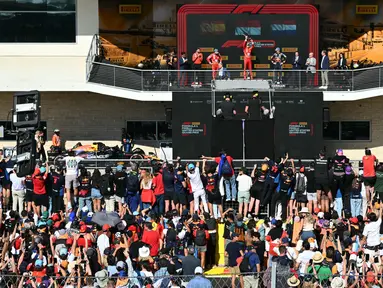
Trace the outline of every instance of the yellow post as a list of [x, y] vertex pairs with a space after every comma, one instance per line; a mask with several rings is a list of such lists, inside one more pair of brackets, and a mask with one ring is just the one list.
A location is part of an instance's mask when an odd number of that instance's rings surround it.
[[220, 223], [218, 224], [217, 237], [217, 247], [216, 252], [217, 250], [216, 258], [218, 266], [224, 266], [225, 264], [225, 259], [224, 255], [225, 249], [225, 241], [223, 237], [224, 233], [224, 223]]

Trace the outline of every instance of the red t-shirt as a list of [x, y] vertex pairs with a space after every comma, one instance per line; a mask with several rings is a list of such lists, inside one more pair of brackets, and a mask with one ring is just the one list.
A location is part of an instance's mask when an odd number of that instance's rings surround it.
[[[233, 175], [234, 174], [233, 165], [233, 158], [230, 156], [226, 156], [226, 159], [229, 163], [232, 168], [233, 173], [232, 171]], [[220, 163], [221, 159], [221, 157], [215, 157], [215, 161], [218, 165]]]
[[376, 176], [375, 167], [376, 157], [373, 155], [371, 155], [367, 156], [367, 155], [363, 157], [363, 176], [366, 177], [374, 177]]
[[159, 173], [153, 178], [152, 183], [153, 187], [154, 185], [154, 195], [160, 195], [164, 194], [164, 186], [163, 182], [162, 173]]
[[42, 195], [46, 194], [45, 183], [45, 181], [47, 177], [47, 173], [46, 172], [43, 176], [39, 176], [35, 175], [32, 176], [34, 194], [41, 195]]
[[158, 255], [160, 236], [158, 232], [159, 231], [155, 231], [152, 230], [148, 231], [144, 231], [142, 239], [142, 243], [143, 242], [151, 246], [150, 252], [150, 256], [156, 256]]

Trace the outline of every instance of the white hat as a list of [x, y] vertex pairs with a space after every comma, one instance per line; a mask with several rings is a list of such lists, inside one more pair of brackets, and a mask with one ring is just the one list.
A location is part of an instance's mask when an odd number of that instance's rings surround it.
[[301, 211], [298, 213], [309, 213], [309, 211], [308, 207], [302, 207]]
[[82, 207], [81, 211], [82, 209], [82, 212], [88, 212], [89, 210], [87, 206], [83, 206], [85, 207]]
[[358, 174], [360, 175], [358, 176], [363, 176], [363, 170], [360, 170]]
[[145, 258], [149, 257], [150, 253], [150, 249], [146, 246], [142, 246], [144, 247], [139, 248], [139, 257], [144, 258]]
[[331, 287], [334, 288], [343, 288], [344, 286], [344, 282], [342, 278], [340, 277], [335, 277], [331, 282]]
[[317, 214], [318, 218], [324, 218], [324, 212], [320, 211], [322, 212], [320, 212]]
[[197, 274], [203, 274], [203, 268], [199, 266], [198, 265], [195, 269], [194, 273]]
[[95, 277], [97, 282], [97, 285], [103, 288], [104, 287], [106, 287], [109, 279], [108, 278], [108, 272], [104, 269], [105, 270], [101, 270], [95, 273]]

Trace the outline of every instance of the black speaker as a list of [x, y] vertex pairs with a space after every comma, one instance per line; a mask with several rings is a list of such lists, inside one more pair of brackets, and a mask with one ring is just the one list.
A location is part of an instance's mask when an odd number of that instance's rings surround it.
[[39, 126], [40, 118], [40, 95], [39, 91], [31, 91], [27, 92], [18, 92], [14, 94], [13, 101], [13, 123], [14, 127], [19, 128], [36, 128]]
[[16, 173], [18, 177], [22, 177], [33, 174], [35, 168], [36, 162], [36, 146], [35, 135], [34, 131], [28, 130], [23, 131], [19, 131], [17, 135], [17, 145], [16, 149], [17, 153], [17, 157], [16, 161], [17, 165]]
[[167, 108], [165, 109], [166, 121], [167, 123], [171, 123], [172, 121], [172, 108]]
[[323, 123], [329, 123], [330, 121], [330, 109], [328, 108], [323, 108]]

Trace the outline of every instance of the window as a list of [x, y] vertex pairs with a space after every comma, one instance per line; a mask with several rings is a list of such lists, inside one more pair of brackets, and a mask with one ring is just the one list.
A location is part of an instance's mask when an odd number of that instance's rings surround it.
[[370, 139], [370, 122], [368, 121], [342, 121], [340, 127], [341, 125], [341, 140], [348, 140], [365, 141], [369, 141]]
[[349, 141], [371, 141], [371, 125], [370, 121], [332, 121], [327, 123], [323, 123], [323, 136], [324, 140]]
[[172, 129], [171, 124], [164, 121], [127, 121], [127, 132], [132, 136], [134, 140], [150, 140], [155, 141], [172, 140]]
[[5, 43], [74, 43], [76, 40], [76, 13], [75, 0], [0, 0], [0, 42]]

